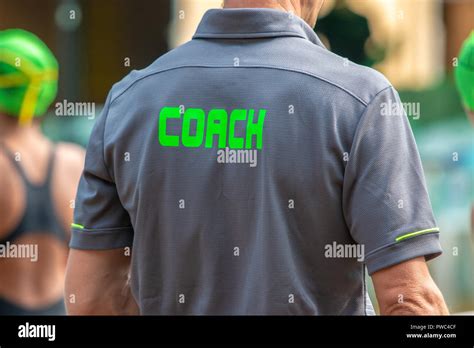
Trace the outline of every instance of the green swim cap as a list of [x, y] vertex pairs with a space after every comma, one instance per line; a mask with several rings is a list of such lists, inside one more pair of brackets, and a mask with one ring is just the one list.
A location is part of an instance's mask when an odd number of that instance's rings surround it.
[[33, 118], [43, 115], [56, 97], [58, 84], [58, 62], [45, 43], [32, 33], [19, 29], [0, 30], [0, 112], [19, 118], [20, 124], [29, 124]]
[[457, 86], [463, 102], [467, 109], [474, 112], [474, 31], [472, 31], [470, 35], [464, 42], [460, 51], [458, 61], [458, 65], [455, 69], [455, 78]]

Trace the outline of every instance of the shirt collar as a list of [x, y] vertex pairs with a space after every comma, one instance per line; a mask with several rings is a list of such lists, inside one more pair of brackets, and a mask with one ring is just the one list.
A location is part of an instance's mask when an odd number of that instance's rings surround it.
[[233, 39], [259, 38], [282, 37], [299, 37], [307, 40], [319, 46], [324, 47], [324, 46], [311, 27], [297, 15], [282, 11], [273, 9], [261, 8], [246, 8], [242, 9], [212, 9], [207, 11], [204, 15], [193, 38], [196, 39], [210, 39], [214, 38]]

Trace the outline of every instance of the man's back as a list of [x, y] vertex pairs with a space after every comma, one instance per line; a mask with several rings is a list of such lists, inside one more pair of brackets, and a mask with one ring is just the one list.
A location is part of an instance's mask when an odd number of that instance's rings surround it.
[[[409, 125], [402, 111], [391, 107], [399, 104], [398, 96], [384, 77], [372, 70], [355, 65], [327, 51], [307, 24], [292, 14], [268, 9], [210, 10], [205, 16], [193, 40], [159, 59], [145, 70], [131, 74], [111, 90], [104, 113], [96, 126], [89, 145], [85, 172], [79, 188], [72, 249], [111, 249], [133, 245], [132, 289], [142, 314], [369, 314], [372, 310], [365, 288], [365, 262], [370, 273], [418, 256], [440, 254], [437, 232], [423, 180], [423, 174]], [[407, 208], [400, 208], [401, 199]]]

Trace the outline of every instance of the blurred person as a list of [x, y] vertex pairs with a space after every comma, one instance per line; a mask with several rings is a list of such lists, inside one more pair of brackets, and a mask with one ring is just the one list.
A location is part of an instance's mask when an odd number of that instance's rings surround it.
[[226, 0], [223, 9], [208, 10], [191, 41], [159, 58], [149, 68], [131, 73], [113, 87], [91, 134], [77, 196], [66, 280], [66, 295], [74, 294], [76, 301], [67, 303], [68, 314], [223, 314], [374, 315], [365, 284], [365, 266], [371, 274], [382, 314], [448, 314], [444, 299], [429, 273], [426, 261], [440, 255], [439, 230], [434, 220], [416, 144], [397, 92], [379, 72], [352, 63], [326, 50], [313, 30], [322, 1]]
[[464, 42], [458, 56], [458, 61], [454, 71], [456, 84], [465, 110], [471, 122], [474, 124], [474, 31], [472, 31], [469, 36]]
[[350, 9], [345, 0], [336, 0], [333, 8], [327, 15], [322, 18], [318, 19], [317, 34], [322, 38], [326, 38], [329, 47], [331, 51], [355, 63], [368, 66], [372, 66], [385, 58], [385, 48], [375, 42], [371, 37], [371, 32], [368, 19], [356, 13]]
[[40, 128], [41, 118], [55, 98], [57, 91], [58, 64], [52, 52], [38, 37], [24, 30], [12, 29], [0, 31], [0, 225], [0, 315], [57, 315], [65, 313], [63, 294], [64, 276], [68, 251], [69, 231], [73, 210], [71, 206], [83, 166], [84, 154], [81, 148], [72, 144], [62, 143], [55, 145], [42, 134]]
[[[472, 31], [469, 37], [464, 42], [458, 56], [458, 61], [454, 72], [457, 88], [461, 97], [462, 103], [466, 113], [471, 123], [474, 125], [474, 31]], [[474, 205], [471, 205], [471, 236], [474, 241]]]

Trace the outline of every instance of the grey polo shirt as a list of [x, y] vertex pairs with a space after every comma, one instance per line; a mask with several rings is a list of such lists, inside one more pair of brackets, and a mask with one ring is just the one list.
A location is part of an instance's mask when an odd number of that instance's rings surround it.
[[132, 72], [112, 88], [101, 116], [97, 120], [88, 145], [85, 167], [78, 190], [72, 235], [71, 248], [97, 250], [132, 247], [131, 283], [133, 294], [143, 314], [370, 314], [371, 306], [366, 294], [365, 274], [420, 256], [431, 258], [441, 253], [438, 235], [414, 138], [396, 91], [379, 72], [352, 63], [326, 50], [309, 26], [293, 14], [269, 9], [227, 9], [207, 11], [191, 41], [161, 57], [144, 70]]

